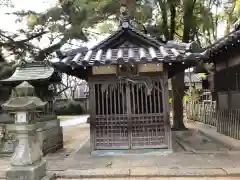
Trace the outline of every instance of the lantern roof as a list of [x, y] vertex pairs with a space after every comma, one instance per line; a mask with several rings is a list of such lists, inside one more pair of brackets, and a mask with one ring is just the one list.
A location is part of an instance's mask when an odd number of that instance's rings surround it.
[[11, 96], [8, 101], [3, 104], [2, 105], [3, 109], [9, 111], [29, 111], [36, 110], [39, 108], [43, 108], [47, 103], [48, 102], [44, 102], [39, 98], [34, 95], [34, 87], [30, 84], [28, 82], [24, 81], [13, 90]]
[[31, 81], [35, 81], [50, 80], [53, 76], [58, 81], [62, 80], [61, 79], [54, 68], [51, 64], [43, 61], [44, 62], [35, 62], [37, 61], [31, 62], [24, 62], [24, 61], [20, 63], [19, 68], [18, 66], [12, 76], [6, 79], [0, 80], [3, 82], [16, 82]]

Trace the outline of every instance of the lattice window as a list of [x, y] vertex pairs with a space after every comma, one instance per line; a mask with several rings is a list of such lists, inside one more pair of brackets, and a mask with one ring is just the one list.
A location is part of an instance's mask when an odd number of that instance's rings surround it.
[[[162, 90], [160, 81], [153, 81], [151, 89], [148, 89], [144, 83], [140, 84], [129, 83], [107, 84], [95, 84], [95, 92], [96, 114], [99, 115], [125, 114], [126, 114], [128, 108], [130, 108], [129, 110], [132, 114], [161, 113], [163, 112], [163, 107]], [[130, 98], [130, 107], [127, 106], [127, 98]], [[127, 87], [129, 90], [127, 95]]]
[[126, 85], [122, 84], [112, 84], [114, 85], [106, 84], [95, 84], [95, 96], [96, 110], [96, 114], [98, 115], [102, 115], [121, 114], [126, 114], [126, 96], [125, 98], [126, 92]]
[[141, 84], [130, 84], [129, 88], [130, 88], [131, 108], [133, 114], [144, 114], [159, 113], [163, 112], [163, 107], [162, 90], [160, 82], [155, 81], [154, 83], [153, 81], [153, 86], [151, 90], [147, 89], [145, 85]]

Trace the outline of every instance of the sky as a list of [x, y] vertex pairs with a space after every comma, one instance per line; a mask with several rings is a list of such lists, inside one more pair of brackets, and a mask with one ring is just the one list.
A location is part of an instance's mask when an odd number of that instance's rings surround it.
[[[26, 10], [30, 10], [35, 11], [40, 13], [45, 11], [49, 8], [53, 7], [57, 4], [58, 0], [12, 0], [12, 4], [14, 5], [14, 8], [8, 7], [0, 7], [0, 28], [7, 31], [12, 32], [16, 32], [16, 30], [23, 27], [27, 27], [25, 22], [16, 22], [16, 16], [12, 15], [8, 15], [5, 13], [10, 13], [16, 11]], [[85, 44], [89, 47], [91, 47], [95, 45], [100, 40], [104, 39], [106, 37], [104, 36], [100, 37], [98, 38], [100, 39], [94, 39], [87, 43]], [[77, 45], [75, 46], [77, 47], [79, 46], [79, 42], [75, 41], [75, 43], [73, 40], [73, 44]], [[48, 44], [46, 39], [40, 44]], [[69, 48], [68, 46], [65, 48]]]
[[[12, 0], [12, 2], [14, 6], [14, 8], [4, 7], [0, 7], [0, 28], [8, 31], [13, 32], [22, 27], [24, 27], [27, 25], [23, 22], [16, 22], [16, 17], [12, 15], [7, 15], [4, 13], [8, 13], [16, 11], [25, 10], [32, 10], [38, 12], [43, 12], [47, 10], [49, 8], [53, 7], [57, 4], [58, 0]], [[89, 48], [90, 47], [94, 46], [98, 42], [104, 39], [107, 36], [101, 36], [97, 39], [93, 39], [89, 42], [86, 44]], [[219, 37], [223, 36], [224, 31], [221, 29], [224, 27], [220, 26], [219, 31]], [[42, 45], [47, 44], [47, 38], [45, 39], [43, 39], [41, 43]], [[79, 41], [78, 43], [77, 41], [72, 43], [76, 45], [77, 48], [79, 45]], [[70, 46], [66, 46], [65, 48], [70, 48]]]
[[57, 0], [12, 0], [12, 4], [14, 5], [14, 8], [4, 7], [0, 7], [0, 18], [1, 20], [0, 27], [10, 31], [15, 30], [22, 26], [22, 24], [21, 23], [17, 23], [15, 22], [16, 18], [15, 16], [9, 15], [5, 15], [5, 13], [8, 13], [16, 11], [25, 10], [31, 10], [39, 12], [43, 12], [47, 9], [53, 7], [57, 2]]

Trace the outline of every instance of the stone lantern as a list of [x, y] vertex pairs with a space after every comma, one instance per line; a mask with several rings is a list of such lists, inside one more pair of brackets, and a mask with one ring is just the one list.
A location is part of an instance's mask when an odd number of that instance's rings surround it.
[[34, 87], [25, 81], [16, 87], [11, 96], [9, 100], [5, 103], [2, 106], [5, 111], [15, 113], [15, 119], [16, 129], [17, 135], [19, 142], [11, 159], [11, 167], [7, 170], [6, 175], [6, 180], [20, 179], [25, 180], [39, 180], [46, 177], [46, 162], [42, 158], [43, 154], [38, 141], [36, 137], [37, 123], [34, 114], [39, 108], [43, 108], [47, 103], [42, 101], [42, 100], [34, 95]]

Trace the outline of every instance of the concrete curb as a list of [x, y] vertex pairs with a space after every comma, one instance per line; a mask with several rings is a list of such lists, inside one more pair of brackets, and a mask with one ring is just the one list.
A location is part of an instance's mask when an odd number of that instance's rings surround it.
[[225, 168], [227, 169], [219, 168], [165, 168], [160, 168], [154, 167], [150, 168], [146, 168], [140, 167], [142, 168], [124, 169], [116, 169], [108, 168], [102, 169], [80, 170], [68, 170], [59, 172], [55, 172], [57, 178], [75, 179], [80, 178], [127, 178], [131, 177], [135, 178], [140, 177], [218, 177], [235, 176], [240, 177], [240, 168]]
[[[228, 176], [235, 177], [240, 177], [240, 168], [184, 168], [167, 168], [147, 167], [149, 168], [143, 167], [137, 167], [135, 168], [130, 168], [132, 169], [127, 168], [123, 169], [107, 168], [99, 169], [79, 170], [71, 169], [64, 171], [48, 171], [47, 173], [46, 180], [52, 180], [55, 178], [75, 179], [90, 178], [137, 178], [144, 177], [148, 178], [155, 177], [230, 177]], [[2, 175], [6, 173], [5, 172], [1, 172], [0, 180], [1, 179], [5, 179], [5, 176]]]

